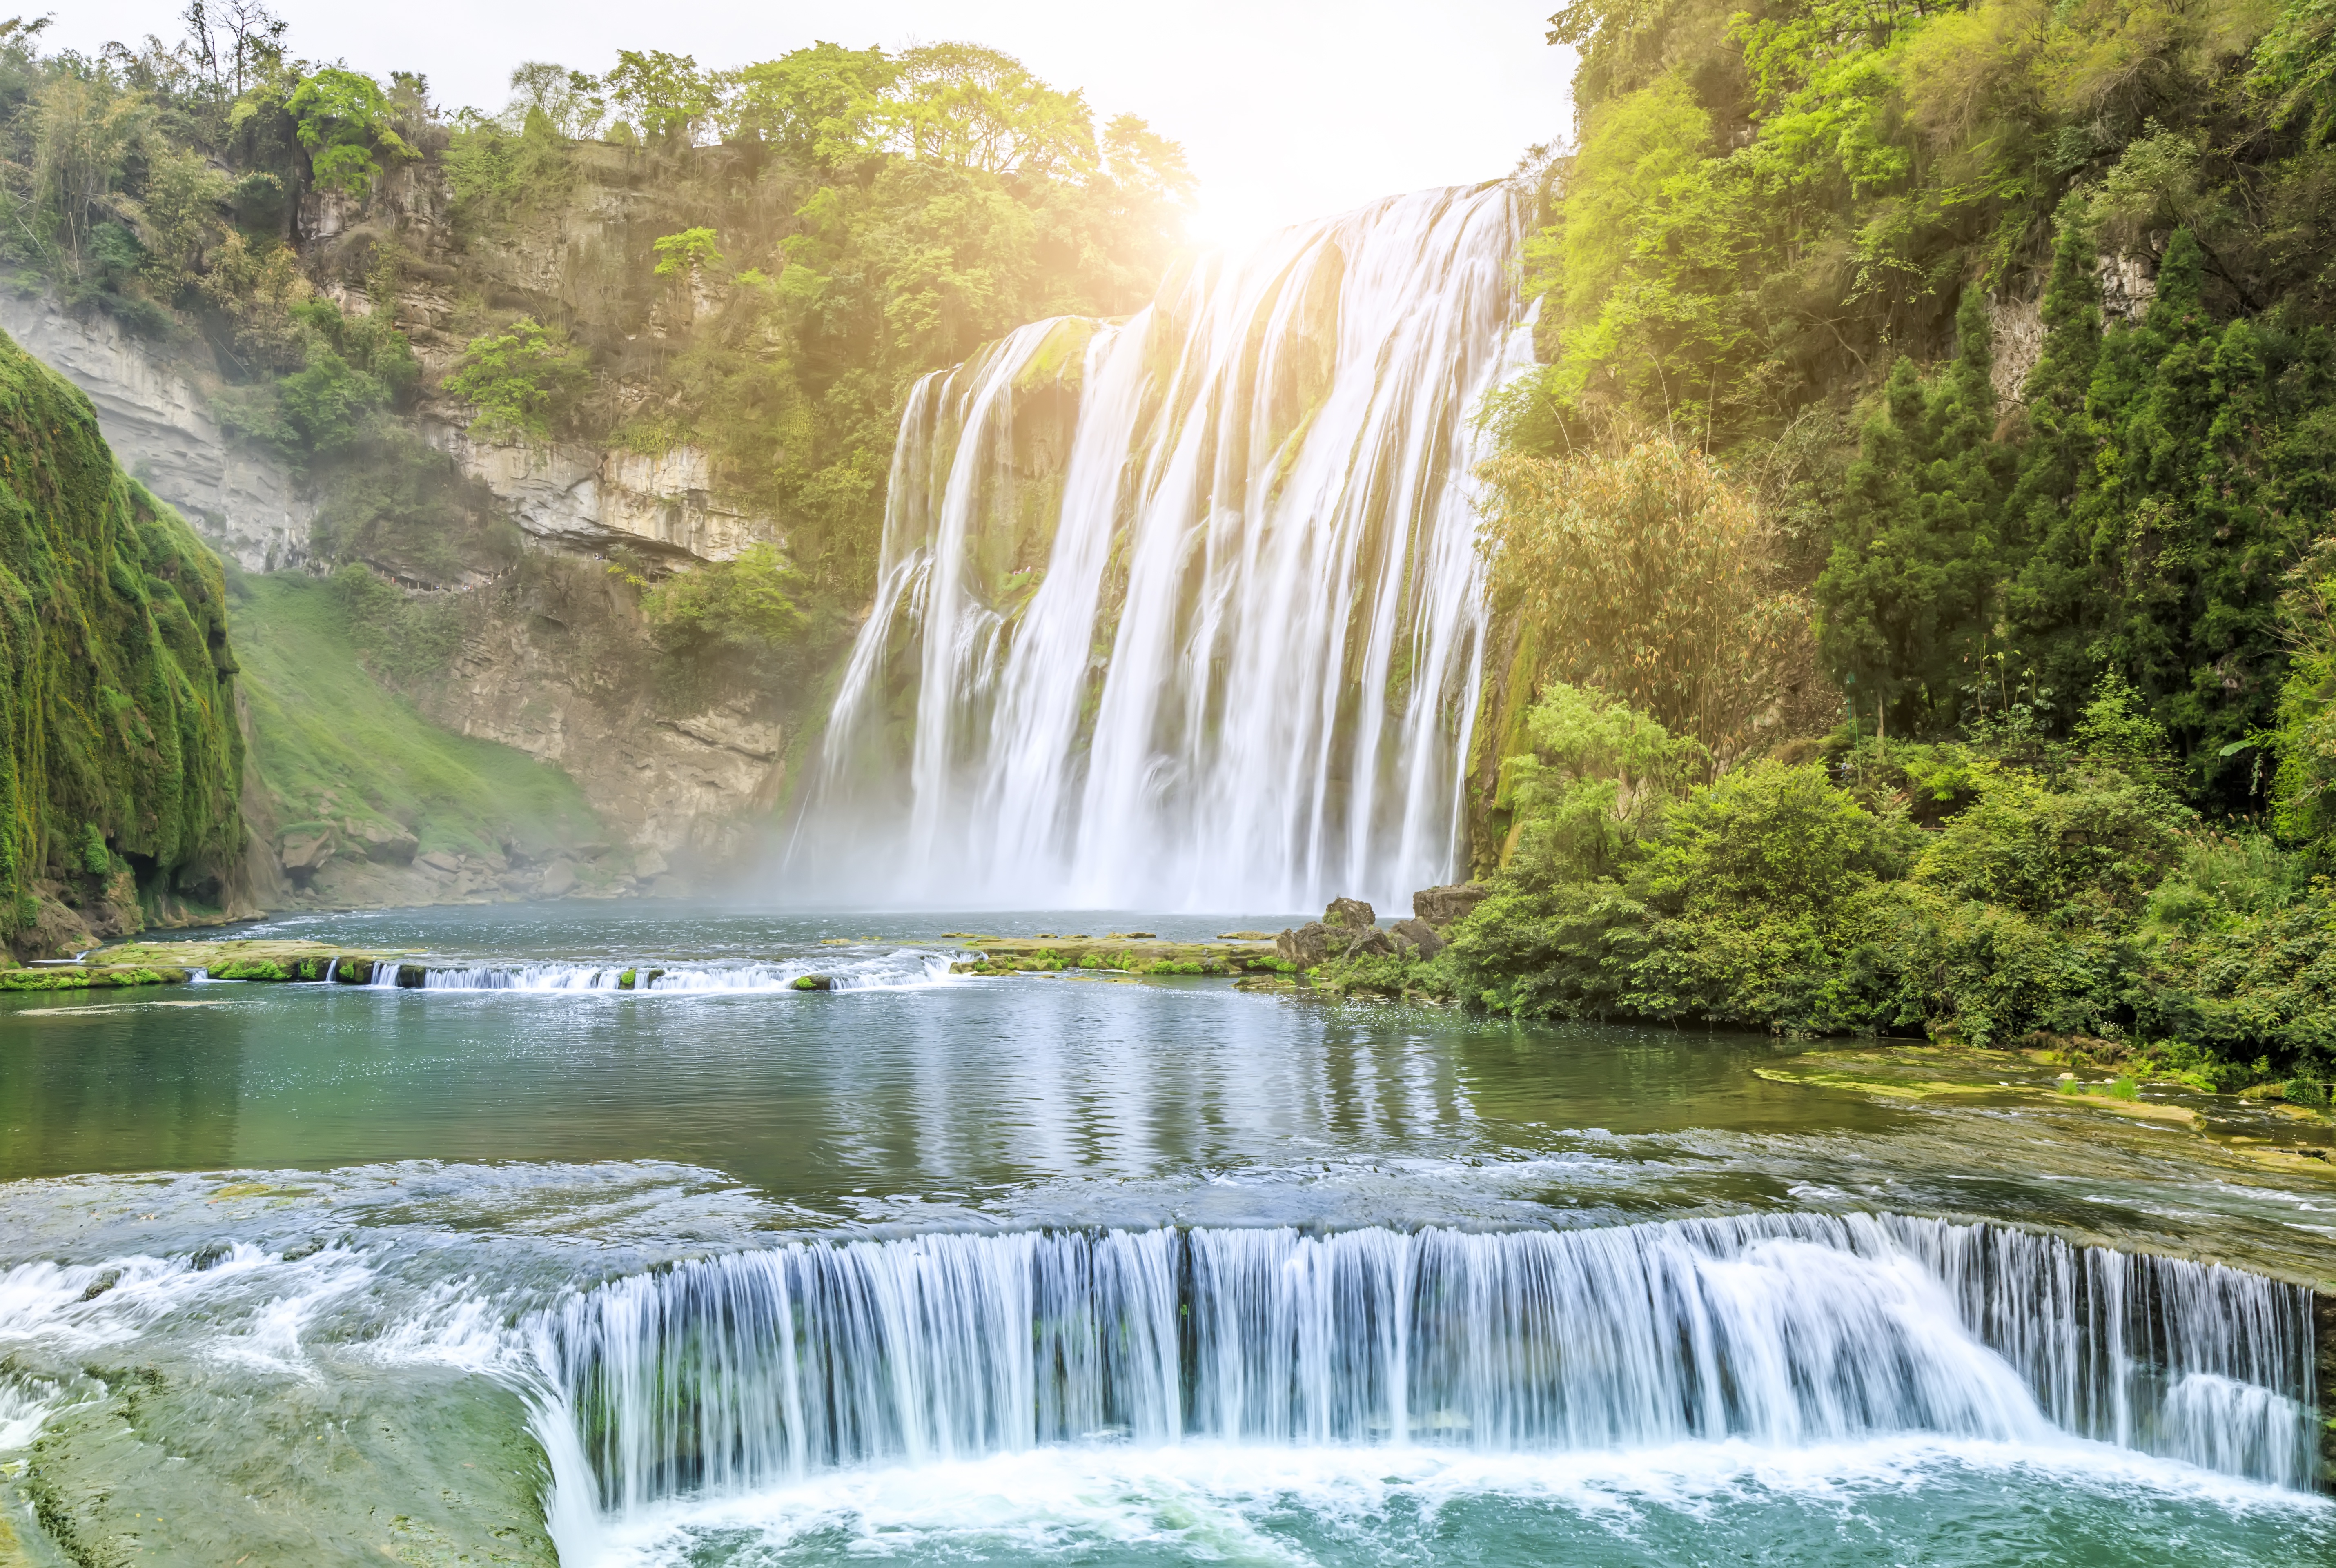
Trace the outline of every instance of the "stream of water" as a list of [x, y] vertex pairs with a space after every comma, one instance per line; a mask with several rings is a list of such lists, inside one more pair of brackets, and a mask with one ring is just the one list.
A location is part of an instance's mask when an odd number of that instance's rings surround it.
[[[683, 1565], [904, 1562], [2321, 1563], [2336, 1552], [2336, 1515], [2315, 1488], [2311, 1282], [2328, 1274], [2336, 1181], [2269, 1174], [2190, 1132], [2037, 1103], [1893, 1104], [1759, 1077], [1788, 1047], [1753, 1036], [1493, 1027], [1453, 1014], [1243, 993], [1222, 980], [951, 976], [940, 960], [974, 927], [1211, 935], [1271, 917], [657, 915], [612, 907], [315, 917], [274, 930], [420, 950], [440, 983], [423, 989], [239, 984], [0, 1002], [0, 1513], [29, 1541], [36, 1516], [157, 1562], [488, 1559]], [[622, 992], [584, 979], [653, 966], [687, 983]], [[776, 976], [856, 975], [857, 989], [799, 993]]]

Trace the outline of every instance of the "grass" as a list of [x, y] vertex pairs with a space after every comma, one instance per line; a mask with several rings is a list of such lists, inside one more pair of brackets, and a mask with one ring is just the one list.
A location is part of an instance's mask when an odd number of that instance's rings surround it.
[[240, 578], [231, 597], [230, 627], [252, 712], [260, 768], [281, 821], [288, 823], [367, 816], [396, 823], [416, 834], [420, 852], [491, 853], [514, 844], [527, 852], [603, 837], [598, 818], [569, 775], [511, 747], [453, 734], [431, 723], [368, 673], [343, 593], [330, 581], [286, 574]]

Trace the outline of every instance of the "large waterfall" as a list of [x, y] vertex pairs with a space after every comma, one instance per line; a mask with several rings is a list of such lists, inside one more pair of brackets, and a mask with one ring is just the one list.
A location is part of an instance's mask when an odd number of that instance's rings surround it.
[[1513, 275], [1523, 218], [1514, 191], [1497, 186], [1417, 193], [1282, 233], [1244, 259], [1204, 258], [1170, 278], [1153, 305], [1122, 324], [1062, 318], [1031, 324], [913, 390], [892, 463], [877, 596], [836, 697], [795, 864], [800, 878], [911, 899], [1030, 905], [1280, 911], [1356, 892], [1391, 902], [1454, 873], [1462, 829], [1460, 790], [1484, 658], [1481, 572], [1471, 492], [1483, 394], [1531, 355]]
[[530, 1331], [559, 1396], [549, 1435], [564, 1486], [595, 1493], [565, 1506], [624, 1513], [664, 1498], [780, 1485], [838, 1466], [933, 1463], [1057, 1444], [1439, 1445], [1505, 1453], [1583, 1453], [1733, 1438], [1779, 1450], [1911, 1434], [2036, 1446], [2087, 1438], [2292, 1487], [2314, 1474], [2310, 1293], [2234, 1270], [2092, 1249], [2013, 1230], [1901, 1217], [1799, 1215], [1680, 1221], [1578, 1232], [1180, 1230], [1030, 1232], [806, 1243], [713, 1258], [603, 1285], [535, 1320]]

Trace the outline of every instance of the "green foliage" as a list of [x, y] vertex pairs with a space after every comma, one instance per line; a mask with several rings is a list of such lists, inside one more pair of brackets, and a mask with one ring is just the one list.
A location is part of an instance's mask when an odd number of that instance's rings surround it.
[[566, 332], [523, 317], [501, 332], [472, 338], [459, 366], [445, 379], [445, 390], [477, 405], [471, 430], [486, 440], [548, 442], [555, 421], [567, 412], [589, 378], [589, 355], [571, 343]]
[[1979, 682], [1988, 628], [1999, 616], [1996, 513], [2011, 478], [2011, 452], [1990, 438], [1994, 417], [1986, 312], [1977, 291], [1967, 291], [1958, 321], [1959, 353], [1946, 371], [1924, 384], [1910, 360], [1898, 360], [1886, 386], [1883, 406], [1867, 424], [1837, 511], [1832, 555], [1815, 587], [1819, 648], [1854, 706], [1873, 715], [1881, 731], [1894, 718], [1902, 735], [1948, 727], [1962, 712], [1964, 690]]
[[720, 99], [718, 84], [688, 56], [654, 50], [645, 52], [619, 51], [618, 63], [605, 78], [605, 90], [634, 130], [646, 136], [686, 141], [713, 112]]
[[645, 595], [642, 609], [661, 642], [672, 649], [702, 652], [722, 648], [751, 656], [771, 653], [791, 643], [803, 628], [805, 619], [795, 601], [804, 584], [802, 575], [768, 542], [754, 542], [729, 560], [713, 562], [669, 577]]
[[[1803, 464], [1794, 433], [1871, 400], [1837, 485], [1819, 472], [1831, 540], [1815, 585], [1821, 655], [1861, 732], [1908, 737], [2027, 726], [2038, 740], [2068, 735], [2103, 674], [2119, 677], [2172, 748], [2171, 783], [2196, 805], [2239, 814], [2273, 803], [2260, 740], [2280, 725], [2290, 654], [2280, 606], [2289, 568], [2336, 520], [2336, 281], [2326, 238], [2336, 222], [2336, 158], [2325, 92], [2336, 25], [2324, 0], [2145, 5], [1993, 0], [1948, 5], [1807, 0], [1742, 10], [1707, 0], [1592, 0], [1558, 12], [1552, 34], [1582, 47], [1576, 154], [1551, 166], [1546, 223], [1527, 246], [1526, 285], [1542, 300], [1541, 370], [1503, 396], [1509, 443], [1547, 455], [1643, 427], [1723, 453], [1739, 474]], [[1991, 360], [2040, 293], [2041, 354], [2016, 387]], [[1806, 503], [1762, 483], [1761, 499], [1798, 510]]]
[[393, 127], [395, 107], [377, 81], [360, 73], [329, 66], [309, 75], [293, 91], [287, 106], [293, 118], [299, 143], [310, 152], [313, 176], [318, 187], [361, 195], [381, 171], [380, 156], [413, 157], [412, 150]]
[[[2284, 1075], [2308, 1096], [2336, 1076], [2336, 900], [2262, 833], [2214, 833], [2153, 781], [2160, 741], [2124, 689], [2108, 685], [2089, 704], [2084, 741], [2041, 771], [1975, 748], [1867, 745], [1864, 762], [1835, 778], [1817, 765], [1758, 762], [1707, 783], [1660, 726], [1594, 694], [1552, 687], [1533, 709], [1534, 753], [1507, 765], [1520, 825], [1489, 896], [1450, 931], [1451, 948], [1372, 986], [1454, 995], [1470, 1005], [1522, 1017], [1696, 1019], [1807, 1032], [1913, 1030], [1999, 1047], [2037, 1034], [2087, 1037], [2225, 1088]], [[1937, 828], [1921, 832], [1897, 804], [1913, 794]]]
[[659, 258], [654, 269], [655, 277], [694, 279], [701, 270], [719, 267], [723, 258], [717, 248], [715, 231], [710, 228], [697, 227], [655, 239], [653, 248]]
[[28, 920], [31, 884], [55, 866], [102, 874], [117, 851], [139, 868], [144, 894], [184, 893], [217, 905], [240, 858], [242, 741], [234, 718], [236, 660], [229, 649], [220, 566], [183, 523], [115, 466], [85, 397], [8, 341], [0, 338], [0, 934], [15, 932]]

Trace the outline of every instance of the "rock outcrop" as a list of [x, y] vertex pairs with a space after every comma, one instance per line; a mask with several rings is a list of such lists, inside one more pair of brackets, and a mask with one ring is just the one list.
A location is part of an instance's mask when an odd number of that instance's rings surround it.
[[23, 347], [81, 389], [93, 406], [104, 438], [122, 467], [173, 506], [218, 552], [248, 570], [283, 570], [307, 560], [316, 510], [281, 467], [226, 437], [200, 384], [200, 367], [178, 361], [102, 316], [74, 317], [44, 287], [21, 277], [0, 287], [0, 324]]
[[1416, 919], [1440, 931], [1463, 918], [1488, 895], [1492, 890], [1481, 883], [1470, 882], [1421, 890], [1413, 895], [1413, 911]]

